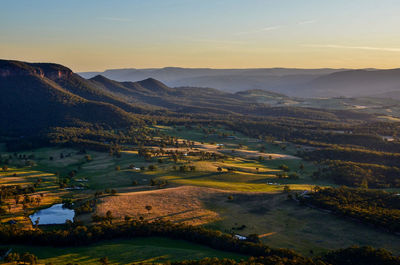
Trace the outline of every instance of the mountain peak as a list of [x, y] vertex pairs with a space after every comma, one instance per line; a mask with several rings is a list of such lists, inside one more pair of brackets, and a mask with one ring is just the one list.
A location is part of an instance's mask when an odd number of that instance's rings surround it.
[[135, 82], [137, 83], [143, 87], [149, 90], [157, 92], [170, 92], [174, 90], [160, 81], [153, 78], [148, 78], [141, 81]]
[[99, 74], [95, 76], [89, 79], [89, 80], [94, 81], [102, 82], [105, 81], [109, 81], [112, 79], [109, 79], [104, 76], [100, 74]]

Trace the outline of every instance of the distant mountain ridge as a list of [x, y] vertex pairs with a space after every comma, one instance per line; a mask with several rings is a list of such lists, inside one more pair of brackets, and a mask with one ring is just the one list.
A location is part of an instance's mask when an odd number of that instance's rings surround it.
[[120, 82], [129, 81], [133, 82], [149, 78], [154, 78], [162, 82], [171, 87], [191, 86], [194, 87], [210, 87], [229, 92], [234, 92], [252, 89], [263, 89], [268, 90], [272, 87], [282, 85], [295, 84], [311, 80], [321, 75], [333, 73], [344, 69], [313, 69], [279, 68], [265, 68], [243, 69], [222, 69], [200, 68], [190, 68], [166, 67], [164, 68], [136, 69], [112, 69], [101, 72], [94, 72], [78, 73], [85, 78], [91, 78], [97, 75], [101, 75], [110, 79], [115, 80]]
[[136, 78], [143, 79], [155, 76], [159, 76], [153, 78], [160, 79], [169, 79], [167, 78], [175, 79], [175, 75], [179, 74], [180, 78], [187, 77], [214, 76], [238, 74], [259, 75], [272, 75], [279, 76], [292, 75], [315, 74], [319, 75], [322, 74], [327, 74], [345, 70], [347, 69], [334, 69], [328, 68], [312, 69], [290, 68], [264, 68], [224, 69], [202, 68], [193, 68], [171, 67], [166, 67], [162, 68], [149, 68], [139, 69], [135, 68], [115, 69], [109, 69], [102, 72], [85, 72], [77, 73], [86, 78], [90, 78], [99, 75], [107, 76], [114, 75], [116, 79], [127, 78]]
[[[224, 69], [190, 68], [166, 67], [167, 68], [149, 69], [113, 69], [104, 71], [100, 74], [110, 79], [122, 82], [125, 81], [136, 81], [148, 78], [154, 78], [163, 82], [172, 87], [186, 86], [197, 87], [211, 87], [228, 92], [234, 92], [250, 90], [265, 90], [280, 93], [289, 96], [313, 98], [320, 97], [361, 97], [378, 95], [381, 97], [389, 97], [387, 93], [396, 94], [396, 91], [400, 91], [400, 69], [379, 70], [377, 69], [360, 69], [356, 70], [342, 69], [306, 69], [276, 68], [254, 69]], [[79, 73], [85, 77], [90, 77], [95, 73]]]
[[307, 84], [308, 88], [303, 89], [303, 93], [309, 96], [342, 96], [350, 97], [369, 96], [373, 96], [377, 94], [382, 94], [394, 91], [400, 91], [400, 69], [391, 69], [387, 70], [352, 70], [333, 73], [319, 77]]

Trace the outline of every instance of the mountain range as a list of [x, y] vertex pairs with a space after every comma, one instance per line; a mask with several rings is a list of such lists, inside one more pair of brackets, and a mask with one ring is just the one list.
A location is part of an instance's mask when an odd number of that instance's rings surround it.
[[101, 75], [110, 79], [122, 82], [125, 81], [138, 81], [147, 78], [154, 78], [159, 80], [171, 87], [189, 86], [196, 87], [210, 87], [229, 92], [236, 92], [256, 89], [276, 92], [289, 96], [310, 98], [331, 97], [363, 97], [370, 96], [388, 98], [400, 98], [400, 69], [381, 70], [373, 69], [350, 70], [348, 69], [302, 69], [280, 68], [250, 69], [226, 69], [188, 68], [166, 67], [168, 68], [150, 69], [113, 69], [102, 72], [92, 72], [78, 73], [83, 77], [90, 78], [96, 75]]
[[62, 126], [77, 126], [93, 124], [115, 128], [149, 122], [150, 115], [158, 119], [183, 118], [192, 118], [196, 115], [202, 119], [211, 115], [219, 115], [242, 116], [249, 115], [262, 118], [273, 117], [298, 117], [319, 119], [333, 121], [355, 115], [351, 112], [308, 108], [269, 105], [268, 100], [260, 103], [260, 98], [278, 101], [288, 98], [278, 93], [255, 89], [242, 92], [232, 93], [221, 91], [213, 88], [195, 87], [171, 87], [153, 78], [149, 78], [134, 82], [129, 81], [123, 82], [112, 80], [101, 75], [97, 75], [89, 79], [84, 78], [62, 65], [50, 63], [33, 63], [5, 60], [0, 60], [0, 131], [1, 135], [25, 135], [53, 127]]
[[300, 83], [304, 83], [322, 75], [340, 71], [340, 69], [299, 69], [281, 68], [247, 69], [223, 69], [193, 68], [165, 67], [167, 68], [141, 69], [112, 69], [101, 72], [84, 72], [79, 74], [86, 78], [90, 78], [96, 75], [101, 75], [117, 81], [137, 81], [148, 78], [154, 78], [163, 82], [172, 87], [188, 86], [197, 87], [210, 87], [229, 92], [235, 92], [256, 89], [270, 90], [274, 87], [278, 87], [282, 85], [287, 86], [291, 86]]

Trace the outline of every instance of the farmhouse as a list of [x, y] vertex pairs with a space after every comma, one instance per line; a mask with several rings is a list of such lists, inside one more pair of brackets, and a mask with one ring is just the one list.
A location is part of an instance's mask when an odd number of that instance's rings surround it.
[[247, 240], [247, 237], [239, 235], [240, 234], [236, 234], [234, 237], [240, 240]]

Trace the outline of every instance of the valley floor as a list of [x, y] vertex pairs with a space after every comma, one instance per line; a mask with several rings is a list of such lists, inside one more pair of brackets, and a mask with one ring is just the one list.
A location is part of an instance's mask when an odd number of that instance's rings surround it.
[[[289, 143], [259, 141], [236, 133], [234, 137], [222, 137], [218, 135], [205, 135], [201, 130], [157, 126], [167, 134], [194, 142], [194, 147], [177, 149], [188, 154], [174, 162], [168, 156], [160, 154], [148, 159], [139, 156], [137, 148], [126, 145], [118, 158], [104, 152], [87, 151], [85, 155], [72, 148], [49, 147], [19, 153], [31, 157], [32, 165], [27, 166], [13, 154], [2, 151], [2, 156], [11, 156], [13, 165], [6, 171], [0, 172], [0, 185], [18, 184], [25, 185], [38, 183], [37, 193], [42, 199], [25, 210], [20, 206], [14, 206], [0, 219], [3, 223], [14, 219], [21, 226], [33, 229], [27, 215], [64, 199], [89, 200], [95, 191], [108, 191], [101, 196], [92, 212], [78, 215], [77, 219], [89, 225], [93, 213], [103, 217], [110, 210], [115, 222], [122, 222], [126, 216], [135, 219], [153, 220], [160, 219], [193, 225], [202, 225], [209, 228], [240, 235], [258, 234], [262, 242], [274, 248], [289, 248], [310, 256], [320, 254], [328, 250], [357, 245], [368, 245], [378, 248], [383, 247], [399, 255], [400, 237], [350, 220], [346, 220], [322, 211], [303, 206], [292, 200], [283, 192], [284, 188], [300, 192], [311, 189], [315, 186], [327, 186], [333, 184], [323, 180], [316, 180], [311, 177], [317, 166], [300, 158], [295, 154], [302, 148]], [[243, 256], [218, 251], [181, 241], [158, 238], [122, 240], [99, 243], [91, 246], [61, 249], [45, 247], [11, 246], [16, 251], [28, 251], [38, 255], [42, 262], [61, 264], [76, 262], [80, 264], [96, 264], [101, 257], [107, 256], [112, 264], [183, 259], [198, 259], [204, 257], [228, 257], [239, 259]], [[77, 171], [67, 185], [83, 189], [65, 189], [57, 187], [60, 176], [66, 176], [73, 170]], [[201, 159], [188, 153], [198, 151], [227, 155], [224, 159]], [[184, 165], [195, 167], [193, 171], [180, 171], [179, 167]], [[298, 178], [278, 177], [281, 173], [296, 174]], [[219, 133], [235, 133], [220, 129]], [[114, 193], [110, 195], [110, 189], [115, 189]]]

